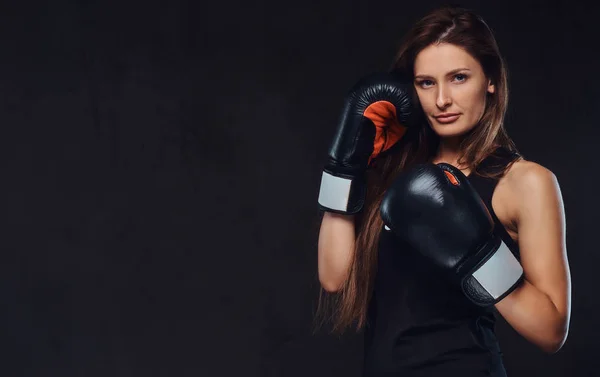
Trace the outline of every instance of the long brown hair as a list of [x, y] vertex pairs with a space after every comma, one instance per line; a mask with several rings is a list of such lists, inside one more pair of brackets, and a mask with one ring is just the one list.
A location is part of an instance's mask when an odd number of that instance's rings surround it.
[[[443, 6], [432, 11], [420, 19], [404, 37], [390, 70], [399, 70], [413, 76], [415, 58], [420, 51], [431, 44], [449, 43], [463, 48], [481, 64], [485, 74], [495, 86], [495, 94], [488, 93], [484, 113], [478, 124], [461, 141], [458, 163], [469, 168], [473, 174], [497, 178], [509, 168], [491, 173], [477, 170], [480, 162], [501, 147], [511, 152], [517, 152], [515, 145], [506, 132], [503, 124], [508, 102], [507, 70], [492, 31], [479, 15], [468, 9], [452, 6]], [[363, 212], [355, 216], [356, 242], [348, 276], [339, 291], [331, 294], [320, 289], [316, 318], [332, 321], [332, 332], [341, 334], [354, 323], [358, 331], [365, 325], [376, 272], [378, 238], [383, 225], [379, 209], [385, 191], [398, 173], [415, 163], [430, 161], [438, 150], [439, 138], [424, 119], [421, 127], [410, 128], [404, 136], [396, 145], [373, 160], [367, 171], [367, 196]], [[331, 313], [327, 318], [324, 313]]]

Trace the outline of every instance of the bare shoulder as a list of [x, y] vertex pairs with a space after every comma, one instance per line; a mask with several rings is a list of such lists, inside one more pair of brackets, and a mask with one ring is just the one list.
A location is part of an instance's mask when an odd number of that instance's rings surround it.
[[513, 163], [503, 178], [512, 191], [520, 196], [523, 195], [529, 195], [542, 192], [548, 190], [552, 190], [557, 184], [557, 179], [554, 173], [549, 169], [535, 162], [522, 159], [520, 159], [514, 163]]
[[518, 223], [522, 220], [530, 218], [536, 214], [540, 216], [550, 216], [551, 212], [548, 211], [560, 210], [562, 206], [562, 199], [557, 178], [551, 170], [535, 162], [520, 159], [511, 166], [509, 170], [502, 179], [505, 181], [505, 186], [511, 198], [512, 204], [511, 216], [514, 222]]

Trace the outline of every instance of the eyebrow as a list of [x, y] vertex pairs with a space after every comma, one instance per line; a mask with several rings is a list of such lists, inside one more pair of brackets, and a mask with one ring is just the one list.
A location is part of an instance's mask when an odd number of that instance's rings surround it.
[[[466, 68], [457, 68], [447, 73], [446, 76], [449, 76], [457, 73], [463, 71], [470, 71], [470, 69]], [[415, 76], [415, 79], [422, 78], [431, 78], [432, 76], [421, 74]]]

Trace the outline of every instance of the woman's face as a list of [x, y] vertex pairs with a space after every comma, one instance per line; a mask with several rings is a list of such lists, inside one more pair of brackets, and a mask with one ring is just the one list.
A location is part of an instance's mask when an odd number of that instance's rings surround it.
[[495, 88], [486, 77], [479, 62], [463, 49], [451, 44], [444, 43], [429, 45], [417, 55], [414, 67], [415, 82], [414, 83], [421, 105], [431, 127], [441, 138], [459, 136], [467, 132], [477, 125], [484, 112], [487, 92], [494, 93]]

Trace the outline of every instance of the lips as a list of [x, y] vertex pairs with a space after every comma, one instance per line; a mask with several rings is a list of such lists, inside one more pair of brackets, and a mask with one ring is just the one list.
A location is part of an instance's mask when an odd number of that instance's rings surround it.
[[450, 114], [446, 114], [438, 116], [435, 117], [438, 122], [441, 123], [445, 124], [447, 123], [451, 123], [457, 120], [460, 116], [460, 114], [456, 113], [448, 113]]

